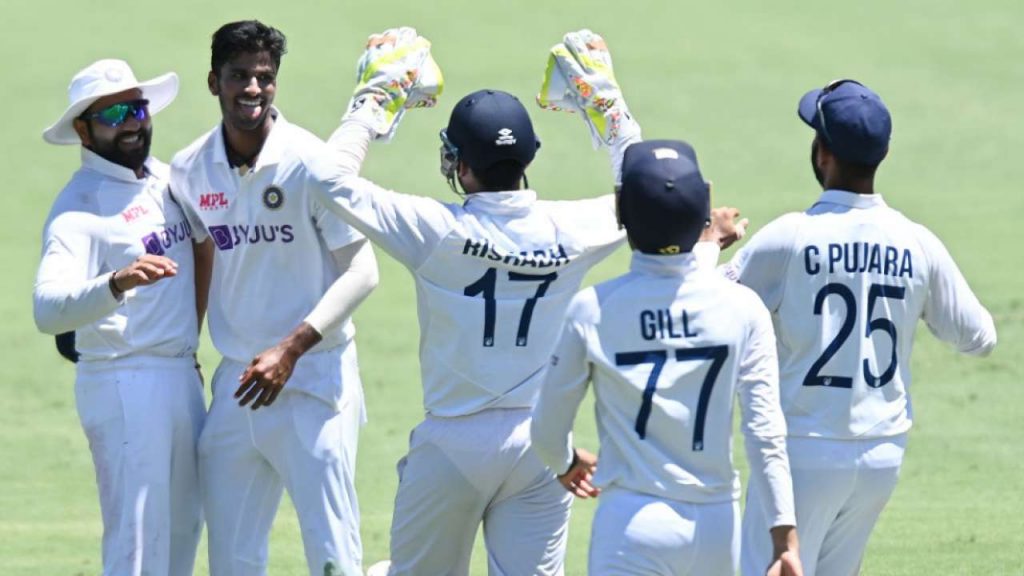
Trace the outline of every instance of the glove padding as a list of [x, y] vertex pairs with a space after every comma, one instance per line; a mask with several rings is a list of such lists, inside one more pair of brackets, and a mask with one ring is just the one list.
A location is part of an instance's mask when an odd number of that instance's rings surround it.
[[537, 98], [538, 103], [543, 109], [579, 112], [587, 123], [595, 149], [602, 144], [609, 145], [619, 134], [624, 120], [631, 120], [619, 86], [614, 76], [611, 56], [603, 37], [587, 29], [565, 34], [562, 42], [551, 48], [542, 86]]
[[366, 49], [357, 66], [357, 85], [348, 106], [345, 118], [355, 118], [365, 123], [378, 139], [390, 140], [394, 135], [406, 109], [434, 106], [443, 90], [443, 74], [430, 53], [431, 43], [410, 27], [400, 27], [369, 36]]

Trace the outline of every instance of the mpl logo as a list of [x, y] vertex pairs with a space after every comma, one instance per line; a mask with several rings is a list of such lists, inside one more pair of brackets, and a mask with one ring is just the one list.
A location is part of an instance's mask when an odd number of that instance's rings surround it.
[[219, 193], [211, 193], [201, 194], [199, 197], [199, 208], [202, 210], [217, 210], [229, 207], [229, 202], [225, 196], [225, 193], [221, 192]]
[[182, 220], [181, 222], [167, 227], [160, 231], [151, 233], [145, 236], [141, 240], [147, 254], [160, 255], [164, 255], [166, 251], [174, 245], [187, 239], [191, 238], [192, 234], [191, 228], [187, 220]]
[[136, 219], [142, 216], [149, 214], [149, 211], [142, 205], [136, 205], [138, 206], [133, 206], [122, 212], [122, 215], [126, 223], [127, 222], [131, 222]]
[[260, 243], [291, 243], [294, 239], [293, 226], [289, 224], [281, 225], [253, 225], [243, 224], [241, 225], [215, 225], [209, 227], [209, 232], [217, 248], [221, 250], [230, 250], [237, 246], [246, 245], [252, 245]]

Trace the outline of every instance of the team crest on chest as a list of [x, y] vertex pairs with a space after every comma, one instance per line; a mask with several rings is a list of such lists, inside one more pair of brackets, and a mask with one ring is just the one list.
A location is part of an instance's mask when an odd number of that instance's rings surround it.
[[268, 209], [275, 210], [279, 209], [283, 205], [284, 199], [284, 193], [283, 189], [275, 185], [271, 185], [264, 190], [262, 198], [264, 204]]

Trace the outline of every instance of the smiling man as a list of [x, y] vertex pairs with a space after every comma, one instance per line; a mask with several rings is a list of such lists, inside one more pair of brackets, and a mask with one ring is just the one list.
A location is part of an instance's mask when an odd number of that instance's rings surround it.
[[34, 290], [34, 317], [40, 331], [51, 334], [77, 332], [78, 355], [75, 390], [78, 413], [92, 452], [103, 521], [103, 575], [190, 576], [201, 529], [201, 517], [195, 445], [204, 419], [202, 386], [194, 361], [202, 303], [196, 308], [190, 226], [168, 192], [168, 166], [149, 156], [152, 133], [151, 116], [169, 105], [177, 94], [178, 80], [172, 72], [141, 83], [124, 60], [97, 61], [79, 72], [68, 87], [70, 104], [60, 119], [42, 134], [47, 143], [81, 146], [81, 166], [56, 198], [43, 232], [43, 253]]
[[310, 574], [361, 574], [361, 549], [354, 478], [358, 430], [363, 417], [363, 401], [350, 314], [377, 284], [376, 260], [366, 238], [327, 212], [312, 192], [324, 185], [305, 168], [312, 157], [326, 153], [326, 143], [287, 121], [273, 105], [277, 89], [277, 77], [286, 42], [282, 32], [253, 20], [225, 24], [213, 36], [209, 91], [218, 98], [223, 121], [176, 156], [172, 164], [171, 187], [192, 224], [202, 254], [211, 254], [210, 329], [212, 341], [224, 358], [213, 379], [213, 404], [199, 444], [200, 475], [209, 527], [210, 571], [217, 576], [266, 574], [269, 533], [283, 490], [287, 489], [298, 514]]

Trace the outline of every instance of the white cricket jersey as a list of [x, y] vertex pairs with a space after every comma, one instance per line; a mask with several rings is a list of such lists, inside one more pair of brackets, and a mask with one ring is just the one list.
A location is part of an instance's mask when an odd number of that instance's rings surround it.
[[779, 351], [782, 400], [790, 435], [839, 439], [894, 437], [911, 428], [913, 413], [909, 395], [911, 354], [917, 319], [923, 318], [933, 334], [967, 354], [986, 355], [997, 342], [992, 317], [978, 301], [942, 243], [930, 231], [887, 206], [880, 195], [863, 195], [828, 189], [807, 212], [788, 214], [766, 225], [723, 268], [723, 273], [756, 291], [774, 316]]
[[[243, 172], [229, 166], [221, 124], [177, 154], [172, 163], [171, 188], [192, 223], [198, 243], [212, 237], [215, 253], [208, 314], [212, 342], [223, 356], [247, 364], [254, 356], [278, 343], [303, 321], [340, 274], [329, 253], [362, 238], [360, 234], [324, 209], [314, 191], [325, 186], [308, 168], [310, 158], [323, 153], [326, 144], [310, 133], [290, 123], [275, 109], [276, 120], [253, 168]], [[347, 320], [334, 332], [322, 334], [323, 340], [311, 350], [318, 351], [347, 345], [354, 335], [354, 326]], [[340, 390], [318, 390], [316, 386], [333, 386], [326, 382], [292, 381], [290, 388], [301, 389], [328, 400], [340, 398]]]
[[462, 206], [390, 191], [356, 175], [370, 135], [363, 126], [344, 124], [336, 135], [349, 129], [348, 136], [332, 139], [342, 153], [323, 157], [317, 171], [335, 183], [330, 189], [317, 189], [322, 202], [409, 269], [415, 281], [420, 332], [420, 362], [426, 412], [445, 417], [468, 415], [485, 409], [532, 407], [566, 308], [588, 270], [622, 243], [625, 235], [618, 228], [612, 195], [580, 201], [538, 201], [534, 190], [487, 192], [470, 195]]
[[[174, 357], [191, 356], [197, 348], [198, 331], [196, 319], [193, 257], [190, 225], [167, 191], [168, 167], [151, 156], [146, 163], [146, 176], [139, 180], [134, 172], [82, 148], [81, 165], [56, 199], [44, 227], [42, 256], [34, 289], [35, 320], [41, 331], [53, 334], [75, 330], [76, 347], [84, 362], [136, 355]], [[178, 275], [126, 291], [119, 300], [109, 290], [109, 277], [114, 271], [126, 267], [146, 252], [166, 256], [178, 264]]]
[[594, 483], [601, 488], [616, 487], [679, 501], [705, 503], [737, 500], [740, 495], [739, 476], [732, 464], [732, 422], [734, 397], [738, 396], [752, 482], [761, 483], [774, 498], [766, 500], [765, 518], [773, 525], [794, 525], [793, 498], [785, 445], [786, 426], [779, 402], [777, 360], [770, 315], [753, 291], [722, 278], [713, 269], [699, 266], [694, 255], [655, 256], [634, 252], [629, 273], [580, 292], [573, 300], [534, 413], [533, 446], [549, 466], [560, 474], [568, 469], [572, 460], [571, 428], [589, 381], [593, 381], [601, 453]]

